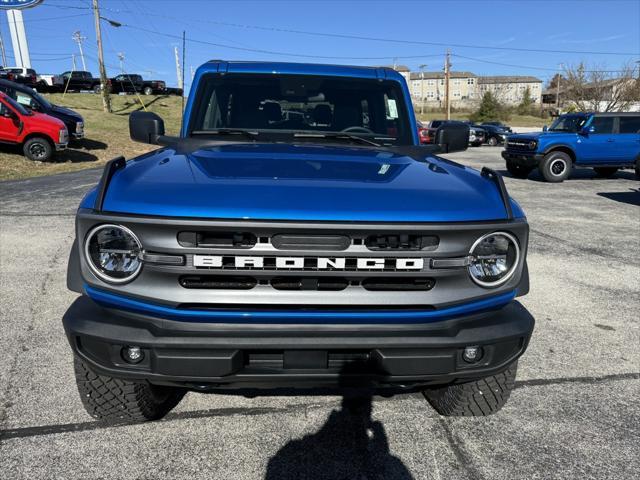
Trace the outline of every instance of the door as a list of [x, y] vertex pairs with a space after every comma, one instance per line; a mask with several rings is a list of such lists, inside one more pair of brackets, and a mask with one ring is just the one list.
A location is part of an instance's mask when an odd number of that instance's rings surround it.
[[618, 133], [616, 136], [616, 142], [620, 156], [619, 163], [633, 164], [637, 158], [640, 158], [640, 113], [635, 115], [621, 115], [618, 120], [619, 124]]
[[4, 142], [17, 143], [18, 135], [20, 128], [20, 123], [18, 115], [3, 102], [0, 100], [0, 141]]
[[614, 130], [615, 117], [611, 116], [603, 116], [595, 115], [590, 122], [586, 124], [587, 133], [582, 134], [578, 134], [577, 161], [578, 164], [590, 164], [597, 165], [602, 164], [615, 163], [617, 160]]

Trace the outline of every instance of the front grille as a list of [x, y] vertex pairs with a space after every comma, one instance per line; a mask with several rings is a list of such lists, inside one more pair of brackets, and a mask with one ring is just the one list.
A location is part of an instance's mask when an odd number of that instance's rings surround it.
[[535, 153], [535, 149], [530, 149], [529, 145], [532, 140], [506, 140], [505, 147], [508, 152], [513, 152], [531, 154]]
[[362, 283], [362, 287], [370, 291], [427, 291], [432, 289], [435, 284], [435, 280], [430, 278], [367, 278]]
[[243, 232], [202, 231], [183, 231], [178, 234], [178, 242], [182, 247], [193, 248], [191, 247], [206, 248], [233, 248], [246, 249], [254, 247], [258, 240], [255, 234]]
[[370, 250], [433, 250], [437, 248], [439, 241], [438, 236], [425, 236], [410, 234], [384, 234], [380, 235], [371, 235], [365, 238], [365, 246]]
[[180, 286], [189, 289], [235, 289], [246, 290], [254, 288], [257, 284], [257, 280], [255, 278], [246, 276], [184, 276], [179, 279]]
[[347, 279], [330, 277], [324, 278], [300, 277], [282, 277], [278, 278], [275, 278], [270, 281], [271, 286], [277, 290], [291, 291], [300, 290], [336, 291], [340, 291], [346, 289], [350, 282], [346, 280]]
[[278, 234], [271, 237], [271, 242], [274, 248], [281, 250], [339, 251], [344, 251], [351, 245], [351, 238], [345, 235], [319, 235], [285, 234]]

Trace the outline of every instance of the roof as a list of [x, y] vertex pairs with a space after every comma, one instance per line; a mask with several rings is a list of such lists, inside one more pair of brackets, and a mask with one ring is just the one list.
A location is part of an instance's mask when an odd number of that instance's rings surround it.
[[536, 77], [530, 76], [479, 76], [478, 79], [479, 84], [485, 84], [508, 83], [542, 83], [542, 81]]
[[209, 61], [198, 68], [196, 76], [206, 73], [233, 73], [266, 74], [314, 75], [337, 76], [343, 76], [359, 78], [380, 78], [382, 69], [388, 80], [402, 81], [401, 74], [389, 67], [360, 66], [327, 64], [285, 62], [257, 61], [229, 61], [216, 59]]
[[408, 66], [404, 65], [399, 65], [395, 64], [397, 65], [386, 65], [381, 67], [386, 68], [390, 68], [395, 70], [399, 72], [409, 72], [410, 70]]
[[[445, 74], [441, 71], [435, 72], [424, 72], [424, 77], [422, 72], [413, 72], [409, 75], [411, 80], [430, 79], [445, 79]], [[466, 71], [450, 71], [450, 78], [474, 78], [478, 77], [474, 73]]]

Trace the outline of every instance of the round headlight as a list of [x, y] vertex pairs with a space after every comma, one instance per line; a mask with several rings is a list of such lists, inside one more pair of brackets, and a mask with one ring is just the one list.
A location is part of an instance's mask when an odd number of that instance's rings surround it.
[[496, 287], [506, 282], [514, 273], [518, 264], [520, 255], [520, 250], [516, 238], [510, 234], [503, 232], [495, 232], [483, 236], [476, 241], [472, 247], [470, 253], [470, 263], [468, 269], [472, 280], [479, 285], [485, 287]]
[[528, 143], [528, 148], [532, 150], [536, 149], [537, 147], [537, 141], [533, 140]]
[[118, 225], [101, 225], [88, 232], [85, 243], [85, 255], [88, 263], [93, 272], [100, 278], [111, 283], [123, 283], [133, 280], [142, 267], [141, 256], [142, 249], [139, 240], [132, 231], [125, 227]]

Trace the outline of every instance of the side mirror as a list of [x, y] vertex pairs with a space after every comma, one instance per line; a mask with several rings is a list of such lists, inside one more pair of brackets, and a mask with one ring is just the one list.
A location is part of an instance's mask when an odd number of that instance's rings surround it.
[[468, 146], [470, 129], [468, 125], [461, 123], [449, 123], [441, 126], [436, 130], [435, 137], [435, 142], [440, 148], [440, 153], [448, 153], [467, 150]]
[[130, 138], [135, 141], [148, 144], [159, 144], [159, 139], [164, 136], [165, 132], [164, 121], [157, 114], [150, 112], [145, 112], [137, 111], [130, 114], [129, 119], [129, 126]]
[[542, 129], [543, 133], [544, 132], [548, 131], [548, 126], [546, 125], [544, 125]]

